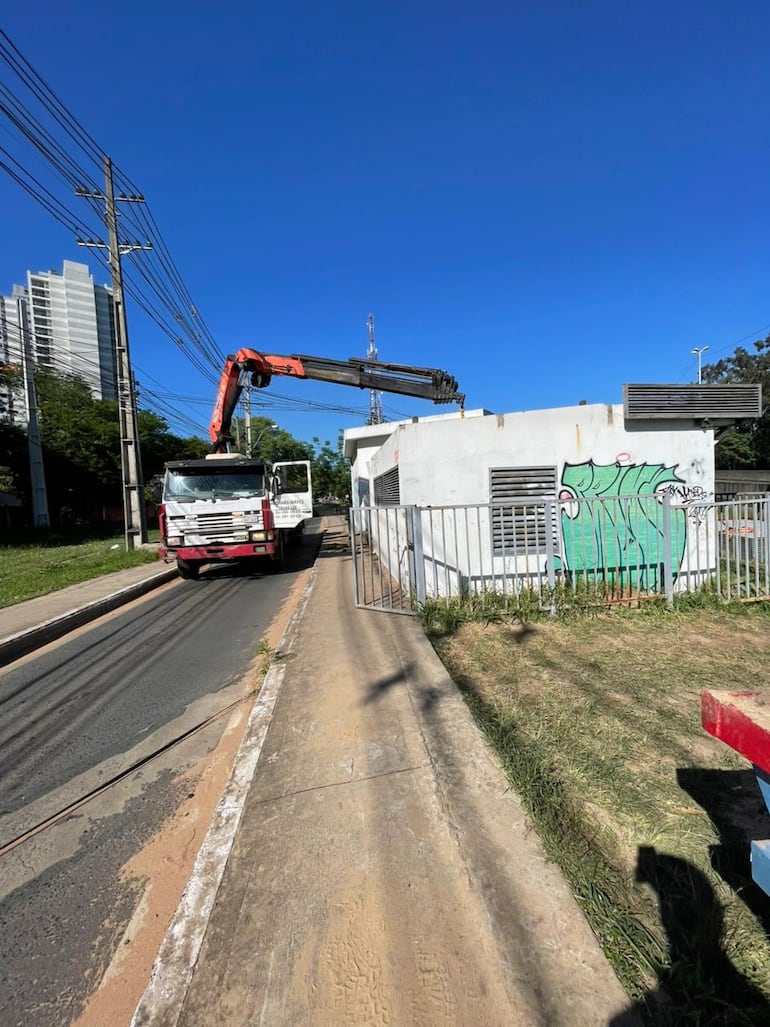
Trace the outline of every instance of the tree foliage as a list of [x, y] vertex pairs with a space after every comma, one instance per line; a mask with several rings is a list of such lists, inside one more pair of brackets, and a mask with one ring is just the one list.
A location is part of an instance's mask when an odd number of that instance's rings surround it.
[[[272, 427], [274, 423], [269, 417], [252, 417], [252, 454], [271, 462], [301, 460], [310, 460], [314, 497], [335, 496], [342, 500], [350, 491], [350, 473], [348, 464], [342, 453], [343, 436], [339, 431], [336, 446], [328, 440], [323, 442], [316, 436], [310, 443], [297, 439], [284, 429]], [[240, 451], [245, 453], [245, 433], [241, 421], [233, 428], [240, 445]]]
[[210, 448], [207, 442], [198, 437], [179, 437], [170, 432], [166, 421], [160, 416], [148, 410], [138, 410], [138, 427], [144, 480], [148, 481], [153, 477], [162, 473], [165, 462], [170, 460], [201, 459], [208, 453]]
[[[716, 466], [725, 469], [747, 468], [751, 469], [770, 468], [770, 412], [765, 412], [759, 420], [739, 424], [725, 432], [716, 446]], [[756, 340], [750, 350], [739, 346], [732, 355], [712, 364], [704, 365], [702, 373], [703, 381], [707, 383], [748, 384], [762, 384], [763, 397], [770, 398], [770, 335], [763, 340]]]
[[6, 422], [0, 421], [0, 492], [17, 493], [25, 489], [28, 464], [28, 451], [26, 435], [21, 429]]
[[[51, 521], [56, 527], [69, 522], [92, 523], [101, 520], [106, 508], [122, 509], [121, 447], [118, 404], [114, 401], [93, 399], [87, 383], [76, 375], [38, 367], [35, 377], [43, 460]], [[311, 460], [314, 497], [333, 495], [342, 500], [350, 491], [349, 468], [342, 454], [342, 432], [338, 436], [336, 446], [314, 437], [312, 443], [298, 439], [266, 417], [252, 418], [252, 450], [255, 456], [271, 461]], [[207, 442], [199, 437], [183, 438], [172, 434], [165, 419], [152, 411], [139, 410], [138, 423], [142, 471], [145, 482], [162, 473], [165, 461], [202, 458], [210, 450]], [[0, 420], [0, 489], [14, 490], [31, 513], [28, 442], [26, 431]], [[245, 433], [242, 421], [232, 426], [245, 452]]]
[[[252, 455], [270, 462], [301, 460], [312, 460], [313, 456], [312, 446], [296, 438], [287, 431], [279, 427], [273, 428], [274, 422], [270, 418], [259, 416], [251, 419], [252, 427]], [[241, 451], [245, 451], [245, 437], [241, 434]]]
[[342, 501], [350, 492], [350, 471], [348, 463], [343, 454], [343, 434], [339, 431], [336, 447], [332, 447], [329, 440], [322, 442], [315, 436], [313, 440], [315, 449], [313, 466], [314, 490], [316, 496], [333, 496]]
[[74, 374], [61, 374], [48, 369], [38, 369], [35, 376], [41, 438], [49, 503], [52, 511], [63, 507], [76, 518], [88, 517], [103, 505], [121, 505], [120, 433], [117, 406], [114, 401], [93, 400], [87, 383]]
[[[54, 526], [70, 522], [92, 523], [103, 518], [105, 507], [122, 508], [121, 446], [118, 405], [116, 401], [94, 399], [86, 382], [76, 375], [37, 367], [35, 378], [43, 461], [50, 516]], [[142, 410], [137, 415], [144, 479], [161, 472], [166, 460], [201, 456], [209, 449], [203, 439], [179, 438], [171, 433], [165, 420], [153, 412]], [[25, 431], [6, 423], [0, 425], [0, 465], [6, 466], [21, 499], [30, 509], [30, 491], [27, 436]]]

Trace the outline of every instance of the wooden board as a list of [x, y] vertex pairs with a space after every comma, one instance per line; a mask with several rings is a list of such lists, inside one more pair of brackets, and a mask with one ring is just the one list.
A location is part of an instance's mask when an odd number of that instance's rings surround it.
[[710, 734], [724, 742], [766, 773], [770, 773], [770, 690], [748, 692], [706, 691], [701, 692], [702, 727]]

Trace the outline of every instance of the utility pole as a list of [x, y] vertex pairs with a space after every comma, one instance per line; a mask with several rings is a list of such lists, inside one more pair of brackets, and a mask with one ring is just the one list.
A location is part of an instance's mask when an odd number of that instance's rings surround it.
[[23, 298], [17, 297], [17, 316], [20, 335], [23, 379], [25, 392], [28, 422], [28, 447], [30, 474], [33, 521], [34, 528], [48, 528], [50, 524], [41, 442], [37, 412], [37, 404], [27, 314]]
[[[118, 236], [117, 219], [118, 215], [114, 190], [111, 158], [104, 156], [105, 192], [89, 191], [84, 188], [76, 190], [76, 195], [105, 201], [105, 220], [108, 231], [108, 244], [98, 240], [77, 240], [79, 245], [108, 250], [112, 285], [116, 358], [116, 373], [121, 443], [121, 464], [126, 550], [132, 550], [147, 541], [146, 515], [140, 454], [136, 394], [130, 358], [123, 288], [121, 258], [123, 254], [136, 250], [152, 250], [151, 243], [121, 243]], [[143, 196], [121, 194], [116, 202], [143, 203]]]
[[[370, 389], [370, 408], [369, 417], [367, 422], [369, 425], [380, 424], [384, 422], [381, 393], [375, 389]], [[368, 341], [367, 360], [373, 361], [377, 361], [378, 357], [378, 352], [375, 341], [374, 328], [374, 319], [372, 314], [370, 313], [367, 319], [368, 335]]]
[[708, 345], [700, 348], [693, 348], [691, 352], [697, 356], [697, 383], [702, 385], [702, 369], [701, 364], [702, 358], [702, 354], [708, 350]]
[[250, 376], [247, 376], [244, 388], [243, 396], [244, 400], [245, 426], [245, 443], [246, 455], [250, 458], [253, 452], [252, 447], [251, 399], [251, 387]]

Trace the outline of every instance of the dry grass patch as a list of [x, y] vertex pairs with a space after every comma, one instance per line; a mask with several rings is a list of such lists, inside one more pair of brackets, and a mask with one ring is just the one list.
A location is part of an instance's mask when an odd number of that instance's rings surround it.
[[750, 769], [736, 753], [703, 733], [700, 723], [700, 690], [708, 688], [764, 688], [770, 673], [770, 616], [764, 607], [732, 612], [718, 609], [692, 610], [668, 615], [653, 609], [526, 623], [463, 623], [432, 641], [499, 754], [511, 781], [531, 811], [549, 855], [559, 863], [626, 988], [642, 1002], [650, 1022], [706, 1024], [770, 1023], [770, 901], [749, 880], [748, 837], [770, 837], [770, 823]]

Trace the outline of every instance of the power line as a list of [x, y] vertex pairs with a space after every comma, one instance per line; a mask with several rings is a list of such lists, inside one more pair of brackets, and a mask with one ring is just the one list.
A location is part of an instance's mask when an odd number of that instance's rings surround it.
[[[170, 401], [176, 398], [184, 402], [199, 402], [204, 405], [211, 406], [211, 400], [194, 400], [190, 397], [160, 396], [137, 379], [135, 382], [138, 400], [146, 397], [153, 400], [165, 418], [176, 423], [183, 424], [192, 429], [194, 433], [205, 435], [208, 431], [203, 423], [194, 419]], [[99, 362], [84, 355], [69, 351], [67, 355], [67, 367], [55, 367], [49, 364], [36, 364], [42, 371], [51, 371], [57, 374], [74, 375], [90, 385], [93, 378], [100, 377], [104, 369]], [[19, 331], [20, 335], [33, 336], [33, 331], [10, 318], [4, 317], [3, 324]], [[69, 342], [69, 339], [58, 335], [53, 335], [49, 337], [55, 342]], [[148, 373], [137, 368], [142, 377], [152, 378]], [[116, 401], [117, 397], [101, 397], [107, 400]], [[152, 411], [153, 405], [148, 403], [146, 408]]]
[[[94, 172], [88, 169], [92, 164], [100, 166], [104, 158], [103, 150], [71, 111], [5, 33], [0, 29], [0, 57], [46, 114], [86, 158], [87, 168], [67, 151], [46, 125], [7, 86], [0, 84], [0, 110], [21, 136], [69, 188], [77, 188], [84, 192], [90, 208], [102, 221], [103, 212], [99, 208]], [[209, 381], [222, 365], [224, 355], [194, 303], [153, 214], [143, 206], [140, 214], [133, 210], [122, 222], [152, 236], [157, 255], [138, 269], [127, 264], [126, 293]], [[65, 228], [90, 236], [91, 231], [78, 216], [6, 151], [15, 168], [3, 162], [2, 169]], [[114, 180], [135, 193], [140, 192], [123, 171], [114, 167]]]
[[[0, 62], [4, 62], [32, 98], [26, 103], [5, 85], [0, 86], [0, 110], [24, 142], [31, 146], [36, 159], [43, 160], [60, 181], [84, 194], [91, 214], [103, 218], [94, 168], [100, 168], [104, 155], [104, 150], [5, 33], [0, 29]], [[122, 228], [152, 239], [153, 251], [139, 263], [125, 262], [123, 286], [125, 294], [175, 346], [205, 380], [216, 386], [224, 358], [224, 353], [194, 302], [149, 205], [143, 203], [130, 206], [121, 219]], [[22, 162], [6, 151], [8, 159], [0, 167], [67, 230], [100, 241], [81, 215], [76, 214], [37, 178], [27, 171]], [[362, 408], [321, 403], [272, 393], [268, 400], [260, 396], [257, 402], [265, 408], [348, 414], [357, 418], [364, 414]], [[139, 188], [120, 168], [114, 166], [113, 175], [120, 188], [140, 196]], [[98, 250], [94, 250], [95, 259], [109, 272], [110, 264]], [[56, 136], [62, 133], [77, 149], [77, 157]], [[44, 113], [39, 117], [31, 108], [37, 104]]]
[[74, 115], [59, 98], [53, 90], [16, 46], [4, 31], [0, 31], [0, 54], [12, 69], [79, 147], [85, 155], [100, 168], [103, 152], [101, 148]]
[[[0, 161], [0, 167], [61, 224], [71, 232], [89, 231], [71, 210], [59, 200], [34, 176], [21, 165], [4, 147], [0, 146], [0, 151], [16, 166], [16, 171], [4, 162]], [[23, 179], [24, 174], [29, 181]]]
[[[770, 330], [770, 324], [766, 324], [760, 328], [744, 336], [731, 344], [727, 344], [713, 350], [713, 356], [718, 356], [731, 350], [734, 351], [744, 343], [750, 341], [759, 341], [758, 337]], [[689, 361], [686, 367], [680, 374], [677, 381], [681, 382], [684, 377], [687, 376], [693, 361]], [[713, 363], [712, 359], [709, 363]]]

